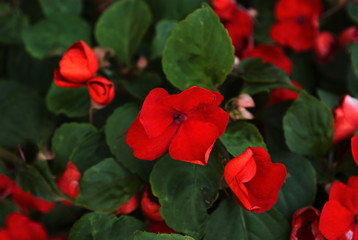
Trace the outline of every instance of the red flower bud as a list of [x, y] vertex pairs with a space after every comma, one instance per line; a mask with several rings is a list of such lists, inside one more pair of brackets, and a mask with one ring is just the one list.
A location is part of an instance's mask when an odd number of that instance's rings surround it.
[[[77, 197], [79, 193], [79, 182], [81, 178], [81, 174], [78, 169], [72, 162], [68, 162], [67, 165], [66, 170], [58, 177], [57, 182], [58, 187], [65, 193], [69, 196], [73, 198]], [[73, 205], [70, 201], [64, 200], [63, 199], [62, 203], [66, 205]]]
[[286, 177], [286, 169], [284, 165], [279, 163], [272, 163], [270, 157], [264, 148], [260, 147], [255, 148], [253, 147], [248, 147], [245, 152], [231, 160], [227, 163], [224, 169], [224, 177], [228, 185], [235, 195], [236, 200], [239, 204], [241, 206], [247, 210], [257, 213], [268, 211], [276, 202], [278, 198], [278, 192], [283, 184]]
[[314, 49], [317, 60], [319, 63], [323, 63], [327, 61], [331, 60], [336, 50], [336, 42], [334, 37], [331, 33], [327, 32], [321, 32], [316, 38], [314, 42]]
[[338, 39], [338, 41], [339, 45], [343, 47], [348, 44], [353, 43], [358, 41], [358, 28], [354, 26], [348, 28], [342, 32], [341, 33]]
[[292, 218], [292, 223], [291, 240], [309, 239], [320, 240], [324, 240], [323, 236], [320, 232], [318, 228], [318, 222], [320, 214], [320, 212], [316, 209], [310, 206], [311, 207], [306, 207], [299, 210], [295, 212]]
[[175, 231], [169, 227], [167, 225], [164, 221], [160, 222], [150, 222], [148, 225], [148, 232], [157, 233], [155, 234], [162, 233], [166, 233], [168, 234], [175, 233]]
[[141, 207], [143, 215], [147, 218], [153, 221], [164, 221], [163, 218], [162, 218], [159, 210], [161, 206], [160, 205], [158, 199], [153, 195], [151, 190], [150, 185], [147, 185], [144, 190], [141, 201]]
[[67, 51], [64, 55], [59, 64], [59, 69], [54, 69], [54, 79], [57, 86], [67, 88], [75, 88], [85, 86], [87, 81], [95, 76], [98, 69], [98, 62], [97, 58], [95, 54], [89, 46], [83, 41], [80, 41], [73, 44]]
[[138, 194], [136, 193], [133, 197], [129, 199], [126, 203], [119, 207], [119, 208], [115, 213], [116, 215], [121, 214], [129, 214], [134, 211], [138, 207], [139, 203], [138, 202]]
[[88, 89], [91, 99], [96, 103], [103, 106], [107, 105], [113, 100], [115, 95], [114, 86], [112, 82], [103, 77], [97, 77], [92, 79], [87, 82]]
[[9, 179], [6, 175], [2, 174], [0, 174], [0, 199], [2, 199], [6, 197], [12, 193], [15, 187], [15, 183]]

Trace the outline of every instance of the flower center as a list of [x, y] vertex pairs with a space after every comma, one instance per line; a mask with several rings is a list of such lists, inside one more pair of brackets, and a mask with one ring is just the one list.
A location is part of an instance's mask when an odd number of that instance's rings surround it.
[[176, 124], [180, 124], [182, 122], [187, 119], [187, 115], [183, 113], [177, 112], [175, 113], [174, 114], [173, 119]]
[[296, 21], [298, 24], [303, 25], [305, 22], [305, 17], [303, 16], [301, 16], [297, 18]]

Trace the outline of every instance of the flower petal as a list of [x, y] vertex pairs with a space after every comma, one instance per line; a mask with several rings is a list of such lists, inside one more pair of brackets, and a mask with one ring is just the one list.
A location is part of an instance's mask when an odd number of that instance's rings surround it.
[[218, 130], [216, 126], [208, 122], [204, 122], [192, 119], [187, 120], [182, 122], [179, 128], [177, 133], [174, 137], [169, 147], [169, 153], [172, 158], [178, 160], [190, 162], [201, 165], [206, 165], [212, 148], [214, 143], [218, 137]]
[[55, 84], [59, 87], [68, 88], [77, 88], [85, 86], [85, 83], [79, 83], [75, 82], [75, 83], [69, 81], [62, 76], [61, 75], [58, 68], [54, 70], [54, 80]]
[[[357, 135], [351, 138], [351, 149], [354, 160], [358, 166], [358, 135]], [[358, 185], [357, 186], [358, 188]]]
[[90, 79], [87, 83], [89, 94], [92, 100], [98, 104], [103, 105], [108, 105], [113, 100], [115, 96], [115, 92], [113, 83], [107, 79], [103, 77], [95, 77], [97, 78]]
[[358, 99], [352, 97], [348, 95], [345, 95], [342, 102], [342, 109], [344, 116], [347, 120], [347, 121], [351, 123], [351, 125], [355, 127], [356, 128], [358, 128]]

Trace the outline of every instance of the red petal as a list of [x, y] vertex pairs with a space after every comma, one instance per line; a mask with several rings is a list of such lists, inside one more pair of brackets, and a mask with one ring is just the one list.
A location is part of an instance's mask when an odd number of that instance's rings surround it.
[[97, 77], [88, 81], [87, 83], [89, 94], [92, 100], [98, 104], [103, 105], [107, 105], [113, 100], [115, 96], [115, 92], [113, 83], [105, 78], [103, 77]]
[[[358, 211], [358, 189], [349, 186], [340, 182], [336, 181], [337, 182], [334, 182], [330, 191], [329, 198], [329, 200], [337, 200], [343, 206], [353, 212], [354, 212]], [[352, 186], [355, 182], [353, 178], [350, 183]]]
[[164, 221], [160, 222], [150, 222], [148, 225], [148, 232], [157, 233], [166, 233], [168, 234], [175, 233], [175, 231], [169, 227], [167, 225]]
[[351, 123], [351, 125], [357, 128], [358, 128], [358, 99], [350, 97], [349, 95], [345, 95], [343, 99], [342, 105], [342, 109], [344, 116], [347, 120], [347, 121]]
[[54, 79], [55, 83], [58, 87], [69, 88], [77, 88], [85, 86], [85, 83], [80, 83], [74, 82], [74, 83], [67, 80], [62, 76], [61, 75], [58, 68], [54, 70]]
[[150, 91], [150, 92], [144, 101], [142, 109], [140, 115], [140, 121], [149, 137], [152, 138], [156, 137], [162, 134], [173, 122], [175, 112], [170, 106], [165, 105], [166, 99], [169, 95], [167, 91], [161, 88], [157, 88]]
[[81, 41], [73, 44], [67, 51], [64, 55], [59, 64], [60, 66], [60, 72], [63, 77], [73, 82], [79, 82], [84, 83], [95, 75], [98, 69], [98, 62], [97, 58], [95, 54], [89, 46], [85, 42]]
[[169, 149], [169, 153], [172, 158], [178, 160], [190, 162], [201, 165], [206, 165], [212, 148], [214, 143], [218, 137], [218, 130], [216, 126], [208, 122], [204, 122], [192, 119], [187, 120], [182, 122], [179, 128], [177, 133], [170, 144]]
[[178, 125], [174, 123], [168, 126], [168, 127], [162, 134], [157, 137], [149, 138], [147, 134], [139, 120], [139, 115], [129, 129], [126, 138], [126, 143], [130, 146], [133, 151], [134, 156], [140, 159], [147, 160], [153, 160], [161, 156], [166, 152], [173, 137], [178, 127]]
[[276, 19], [280, 20], [295, 19], [301, 16], [311, 17], [314, 16], [319, 16], [322, 11], [323, 7], [322, 4], [320, 0], [279, 0], [276, 5], [275, 12]]
[[340, 46], [344, 47], [346, 45], [351, 43], [356, 42], [358, 41], [358, 28], [354, 26], [348, 28], [341, 33], [338, 40]]
[[319, 229], [324, 236], [329, 240], [337, 239], [344, 234], [351, 224], [354, 218], [354, 214], [344, 207], [338, 201], [334, 200], [329, 200], [324, 206], [322, 210], [320, 219], [319, 224]]
[[6, 197], [11, 194], [14, 190], [15, 186], [14, 182], [9, 179], [6, 175], [2, 174], [0, 174], [0, 200]]
[[336, 143], [350, 136], [351, 135], [353, 135], [356, 130], [356, 127], [354, 126], [345, 118], [342, 108], [338, 108], [334, 110], [335, 119], [334, 117], [334, 136], [333, 143]]
[[77, 197], [79, 193], [79, 182], [81, 178], [81, 174], [78, 169], [73, 163], [69, 161], [67, 164], [67, 167], [65, 171], [58, 177], [57, 182], [58, 187], [65, 193], [69, 196], [73, 198]]
[[1, 229], [0, 232], [0, 239], [3, 240], [12, 240], [10, 237], [9, 231], [5, 229]]
[[352, 176], [348, 178], [347, 184], [348, 186], [353, 188], [358, 189], [358, 176]]
[[358, 135], [357, 135], [351, 138], [351, 149], [354, 160], [358, 166]]
[[152, 193], [150, 185], [147, 185], [144, 190], [141, 201], [141, 207], [143, 215], [147, 218], [153, 221], [164, 221], [160, 213], [160, 207], [161, 207], [158, 201], [158, 197], [157, 199]]
[[34, 239], [39, 240], [47, 240], [48, 238], [46, 231], [42, 224], [33, 221], [26, 216], [22, 215], [18, 213], [14, 212], [7, 217], [6, 222], [6, 227], [11, 238], [12, 239], [30, 240]]
[[125, 215], [130, 213], [137, 209], [138, 205], [139, 205], [138, 200], [138, 194], [136, 193], [135, 195], [124, 204], [121, 206], [119, 208], [115, 213], [116, 215], [121, 214], [125, 214]]

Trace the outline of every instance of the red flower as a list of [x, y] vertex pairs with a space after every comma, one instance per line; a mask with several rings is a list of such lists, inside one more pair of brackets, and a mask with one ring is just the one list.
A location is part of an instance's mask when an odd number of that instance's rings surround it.
[[224, 21], [226, 20], [230, 20], [235, 13], [235, 11], [237, 8], [237, 3], [233, 0], [212, 0], [214, 11], [219, 17], [220, 19]]
[[0, 174], [0, 199], [2, 199], [6, 197], [12, 193], [14, 189], [15, 185], [14, 182], [9, 179], [6, 175], [2, 174]]
[[[79, 193], [79, 182], [81, 178], [81, 174], [78, 169], [73, 163], [69, 161], [67, 164], [66, 170], [58, 177], [57, 182], [58, 187], [65, 193], [69, 196], [73, 198], [77, 197]], [[62, 203], [66, 205], [73, 205], [70, 201], [64, 200], [63, 199]]]
[[255, 148], [253, 147], [248, 147], [245, 152], [231, 160], [227, 163], [224, 169], [224, 176], [227, 183], [231, 190], [234, 192], [236, 200], [240, 206], [252, 212], [258, 213], [268, 211], [276, 202], [278, 198], [278, 193], [286, 177], [286, 169], [284, 165], [279, 163], [272, 163], [270, 157], [264, 148], [260, 147]]
[[94, 77], [98, 69], [98, 62], [97, 58], [95, 54], [89, 46], [83, 41], [79, 41], [74, 43], [67, 51], [64, 55], [59, 64], [59, 68], [54, 70], [54, 76], [55, 84], [60, 87], [69, 88], [76, 88], [80, 87], [85, 86], [88, 80]]
[[334, 137], [333, 142], [336, 143], [354, 134], [358, 127], [358, 99], [353, 98], [348, 95], [345, 95], [342, 100], [340, 106], [337, 107], [334, 111], [335, 118], [334, 119]]
[[343, 239], [357, 239], [358, 235], [358, 225], [357, 221], [358, 209], [358, 176], [353, 176], [348, 179], [347, 185], [340, 182], [334, 182], [330, 191], [329, 197], [329, 201], [326, 202], [322, 210], [320, 219], [319, 224], [319, 228], [321, 232], [328, 240]]
[[312, 207], [305, 207], [295, 212], [292, 218], [292, 223], [291, 240], [309, 239], [320, 240], [324, 240], [323, 236], [320, 232], [318, 228], [318, 222], [320, 214], [320, 212], [316, 209]]
[[277, 22], [273, 25], [270, 31], [271, 38], [282, 45], [291, 47], [294, 51], [304, 51], [309, 49], [313, 46], [314, 40], [318, 32], [318, 18], [322, 10], [322, 5], [320, 0], [279, 0], [275, 9], [275, 14]]
[[97, 77], [92, 79], [87, 82], [88, 89], [91, 99], [98, 104], [103, 105], [107, 105], [113, 100], [115, 95], [114, 86], [112, 82], [103, 77]]
[[[270, 105], [274, 104], [278, 102], [289, 101], [291, 100], [292, 101], [296, 100], [298, 97], [298, 93], [292, 90], [281, 88], [277, 88], [272, 91], [271, 92], [269, 104]], [[290, 82], [296, 87], [302, 89], [302, 86], [297, 82], [293, 80]]]
[[254, 57], [257, 58], [261, 58], [264, 62], [268, 62], [273, 64], [277, 67], [283, 70], [289, 75], [291, 74], [292, 70], [292, 64], [291, 60], [287, 57], [281, 47], [273, 45], [270, 45], [262, 44], [250, 50], [244, 52], [243, 57], [243, 59], [248, 58]]
[[167, 225], [164, 221], [160, 222], [150, 222], [148, 225], [148, 232], [157, 233], [155, 234], [162, 233], [166, 233], [168, 234], [175, 233], [175, 231], [169, 227]]
[[348, 44], [353, 43], [358, 41], [358, 28], [354, 26], [348, 28], [342, 32], [341, 33], [338, 39], [338, 41], [339, 45], [343, 47], [344, 46]]
[[35, 197], [29, 192], [25, 193], [19, 186], [15, 185], [14, 192], [13, 190], [12, 197], [13, 199], [16, 204], [26, 213], [29, 211], [27, 210], [32, 208], [37, 210], [43, 213], [47, 213], [48, 212], [54, 207], [55, 203], [49, 202], [46, 201], [40, 198]]
[[159, 210], [161, 206], [159, 203], [158, 198], [153, 195], [151, 190], [150, 185], [147, 185], [144, 190], [141, 201], [141, 209], [143, 214], [146, 218], [151, 220], [154, 221], [164, 221], [164, 219], [162, 218]]
[[195, 86], [185, 90], [179, 94], [169, 95], [168, 92], [161, 88], [157, 88], [151, 91], [144, 101], [142, 109], [140, 113], [129, 129], [127, 134], [126, 141], [133, 151], [134, 156], [140, 159], [147, 160], [153, 160], [163, 155], [169, 148], [169, 153], [172, 158], [197, 164], [204, 165], [207, 163], [211, 150], [217, 138], [219, 138], [225, 130], [228, 123], [229, 114], [217, 106], [223, 101], [222, 94]]
[[9, 240], [47, 240], [48, 238], [47, 233], [44, 227], [41, 223], [35, 222], [30, 219], [26, 216], [20, 214], [20, 213], [15, 212], [7, 216], [5, 229], [0, 230], [0, 239]]
[[115, 213], [116, 215], [121, 214], [125, 214], [125, 215], [130, 213], [137, 209], [138, 205], [139, 205], [138, 200], [138, 194], [136, 193], [135, 195], [124, 204], [121, 206], [119, 208]]
[[331, 33], [327, 32], [321, 32], [316, 38], [314, 42], [314, 49], [316, 57], [319, 63], [323, 63], [327, 61], [331, 60], [336, 50], [336, 42], [334, 37]]

